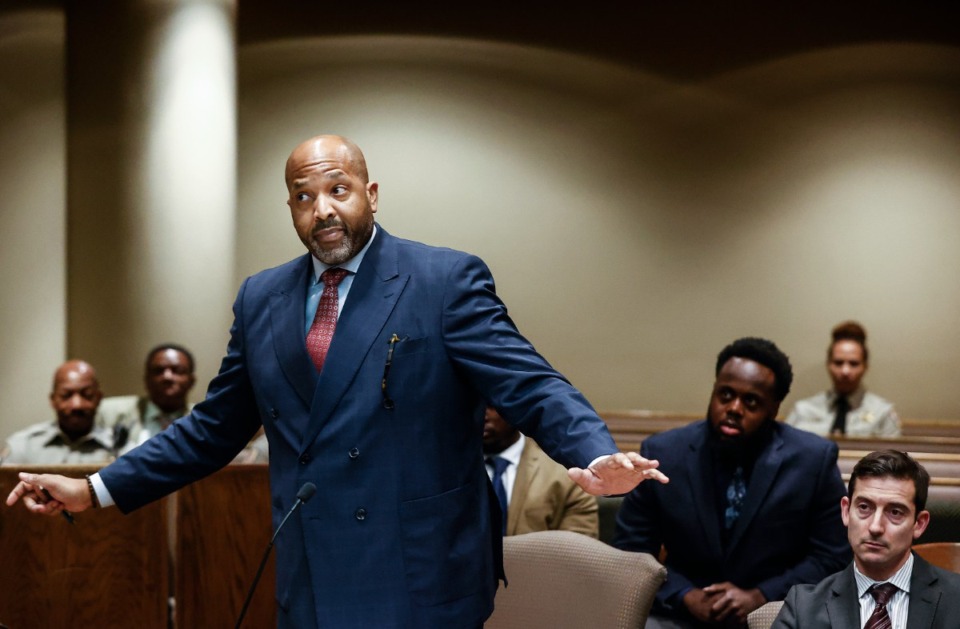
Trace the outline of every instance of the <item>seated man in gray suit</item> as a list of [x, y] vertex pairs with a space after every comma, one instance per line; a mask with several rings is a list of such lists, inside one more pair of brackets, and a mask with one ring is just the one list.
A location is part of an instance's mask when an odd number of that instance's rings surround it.
[[870, 629], [946, 629], [960, 627], [960, 575], [937, 568], [911, 552], [912, 543], [921, 536], [929, 523], [930, 513], [924, 509], [928, 492], [929, 476], [925, 469], [906, 453], [887, 450], [869, 454], [859, 461], [852, 471], [847, 496], [841, 500], [842, 518], [848, 529], [848, 538], [854, 554], [854, 561], [846, 569], [827, 578], [817, 585], [798, 585], [791, 589], [773, 627], [781, 629], [793, 628]]

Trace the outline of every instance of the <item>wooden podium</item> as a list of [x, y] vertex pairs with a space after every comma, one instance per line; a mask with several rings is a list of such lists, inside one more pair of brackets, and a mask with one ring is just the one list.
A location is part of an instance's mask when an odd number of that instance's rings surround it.
[[[62, 518], [32, 515], [19, 504], [11, 508], [0, 506], [0, 622], [11, 628], [60, 629], [67, 627], [166, 629], [169, 625], [168, 598], [176, 598], [176, 626], [182, 629], [233, 627], [260, 560], [272, 534], [267, 467], [259, 465], [230, 466], [168, 498], [146, 506], [125, 517], [115, 507], [78, 513], [73, 526]], [[243, 627], [275, 627], [274, 566], [271, 558], [248, 612]], [[28, 469], [81, 477], [98, 469], [89, 466], [63, 466]], [[4, 499], [17, 481], [18, 468], [0, 468], [0, 494]], [[172, 567], [170, 547], [171, 525], [174, 529]]]
[[[176, 576], [175, 587], [177, 628], [233, 628], [272, 533], [268, 471], [266, 465], [235, 465], [227, 467], [205, 479], [184, 488], [177, 495]], [[270, 628], [276, 626], [275, 585], [275, 564], [272, 554], [242, 624], [246, 628]]]

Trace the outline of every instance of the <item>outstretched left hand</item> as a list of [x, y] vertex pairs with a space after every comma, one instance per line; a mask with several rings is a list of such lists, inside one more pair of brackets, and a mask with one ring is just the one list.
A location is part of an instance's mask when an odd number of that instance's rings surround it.
[[659, 461], [646, 459], [635, 452], [618, 452], [601, 459], [586, 469], [572, 468], [568, 470], [569, 477], [588, 493], [595, 495], [612, 495], [625, 494], [645, 480], [656, 480], [665, 484], [670, 480], [657, 469]]

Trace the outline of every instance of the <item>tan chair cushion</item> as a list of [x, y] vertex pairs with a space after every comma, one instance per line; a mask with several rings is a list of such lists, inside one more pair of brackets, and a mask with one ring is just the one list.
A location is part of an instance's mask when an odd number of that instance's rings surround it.
[[782, 601], [771, 601], [750, 613], [748, 616], [748, 625], [749, 629], [769, 629], [772, 625], [778, 614], [784, 602]]
[[666, 569], [648, 554], [623, 551], [583, 535], [567, 531], [546, 531], [504, 538], [504, 561], [509, 586], [498, 589], [493, 616], [483, 625], [488, 629], [529, 629], [533, 627], [550, 627], [554, 629], [582, 629], [586, 627], [601, 627], [638, 629], [645, 623], [657, 591], [666, 577]]

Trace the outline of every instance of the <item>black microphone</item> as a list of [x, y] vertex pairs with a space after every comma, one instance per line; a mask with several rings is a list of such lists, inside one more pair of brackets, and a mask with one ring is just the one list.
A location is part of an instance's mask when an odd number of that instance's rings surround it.
[[317, 490], [316, 486], [310, 482], [305, 482], [296, 495], [297, 500], [284, 517], [270, 541], [267, 547], [243, 606], [234, 629], [240, 629], [241, 625], [246, 613], [269, 556], [270, 552], [279, 533], [288, 519], [300, 506], [308, 501], [313, 497]]

